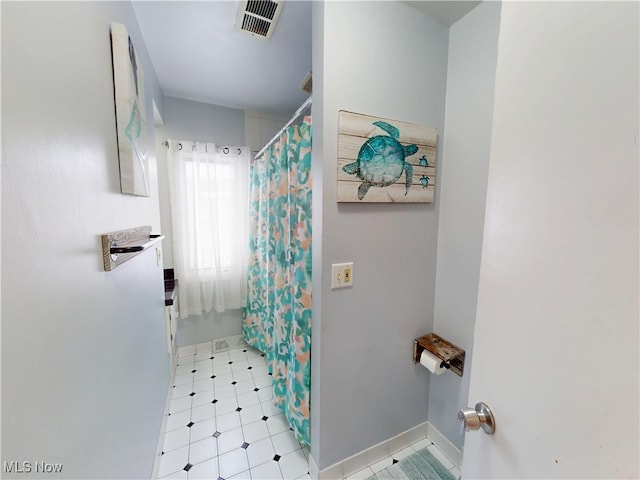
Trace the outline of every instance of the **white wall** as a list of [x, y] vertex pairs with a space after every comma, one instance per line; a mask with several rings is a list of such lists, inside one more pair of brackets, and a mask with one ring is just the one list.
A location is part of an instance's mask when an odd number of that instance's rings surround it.
[[278, 132], [286, 123], [290, 119], [278, 115], [252, 110], [245, 110], [245, 145], [249, 146], [253, 155], [257, 154]]
[[[160, 230], [156, 168], [153, 152], [149, 163], [151, 191], [150, 199], [120, 194], [109, 27], [112, 20], [126, 24], [143, 66], [146, 81], [149, 145], [153, 145], [152, 100], [162, 104], [154, 73], [130, 5], [123, 2], [2, 2], [2, 415], [2, 461], [40, 461], [62, 463], [64, 478], [150, 478], [170, 378], [164, 330], [162, 272], [153, 249], [110, 272], [103, 272], [100, 234], [147, 224]], [[16, 474], [12, 476], [25, 479], [36, 474]]]
[[[164, 268], [173, 268], [173, 241], [167, 163], [167, 148], [161, 143], [170, 138], [180, 140], [191, 140], [214, 143], [218, 145], [245, 146], [245, 112], [241, 110], [170, 97], [164, 97], [163, 125], [156, 128], [156, 145], [159, 169], [158, 173], [159, 183], [161, 220], [163, 232], [166, 237], [163, 243], [164, 251]], [[194, 316], [178, 320], [175, 342], [177, 346], [194, 344], [241, 333], [242, 312], [239, 308], [219, 314], [212, 312], [206, 315]]]
[[639, 4], [635, 2], [503, 2], [501, 18], [490, 163], [469, 404], [482, 400], [492, 407], [498, 425], [492, 438], [476, 432], [465, 438], [464, 478], [639, 478], [640, 427], [639, 410], [639, 203], [640, 59]]
[[[430, 375], [423, 367], [413, 365], [411, 355], [414, 338], [432, 331], [435, 281], [438, 203], [430, 204], [336, 204], [338, 110], [343, 109], [435, 127], [443, 135], [448, 29], [430, 18], [401, 3], [391, 2], [324, 2], [313, 6], [314, 107], [314, 166], [313, 266], [312, 403], [312, 454], [321, 469], [426, 421]], [[354, 287], [333, 292], [330, 288], [330, 264], [345, 261], [354, 261]]]
[[463, 439], [457, 419], [457, 410], [466, 407], [471, 369], [472, 351], [483, 231], [493, 112], [494, 85], [501, 3], [497, 2], [484, 2], [452, 26], [449, 31], [449, 43], [445, 127], [443, 147], [444, 161], [439, 171], [441, 185], [434, 323], [434, 331], [467, 351], [464, 377], [448, 374], [431, 377], [429, 397], [429, 421], [457, 447], [462, 448]]

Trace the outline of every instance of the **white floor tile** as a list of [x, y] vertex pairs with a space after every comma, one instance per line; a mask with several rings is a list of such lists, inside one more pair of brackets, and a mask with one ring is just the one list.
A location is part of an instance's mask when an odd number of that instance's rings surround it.
[[223, 432], [237, 428], [241, 426], [240, 417], [237, 412], [233, 412], [222, 415], [216, 417], [216, 424], [218, 431]]
[[257, 388], [263, 388], [270, 387], [272, 384], [272, 377], [269, 375], [263, 375], [265, 376], [254, 377], [254, 382]]
[[[208, 349], [216, 347], [212, 341], [180, 350], [183, 355], [177, 359], [176, 376], [173, 380], [175, 386], [171, 390], [170, 414], [162, 442], [165, 454], [160, 457], [159, 477], [187, 479], [211, 478], [269, 480], [308, 479], [308, 451], [301, 448], [280, 409], [272, 403], [272, 378], [268, 373], [265, 357], [253, 348], [246, 346], [213, 353]], [[192, 465], [188, 472], [183, 469], [188, 463]], [[279, 462], [272, 460], [277, 453]]]
[[269, 433], [266, 422], [262, 420], [257, 420], [259, 421], [242, 426], [243, 431], [245, 440], [249, 443], [255, 442], [269, 437]]
[[179, 412], [175, 414], [169, 415], [166, 425], [165, 430], [169, 432], [176, 429], [187, 426], [190, 421], [191, 417], [191, 410], [184, 410], [186, 411]]
[[223, 375], [216, 375], [216, 376], [213, 380], [214, 388], [225, 386], [232, 385], [233, 379], [232, 374], [225, 374]]
[[213, 370], [210, 366], [209, 368], [203, 368], [197, 369], [196, 373], [193, 374], [193, 380], [196, 381], [204, 380], [208, 380], [212, 382], [211, 378], [213, 374]]
[[231, 367], [233, 372], [247, 370], [250, 365], [246, 359], [242, 359], [244, 360], [234, 361], [231, 365]]
[[370, 467], [367, 467], [345, 478], [348, 480], [363, 480], [367, 478], [375, 473]]
[[203, 392], [199, 392], [192, 397], [186, 397], [188, 398], [192, 398], [192, 409], [206, 404], [211, 404], [213, 399], [214, 399], [214, 395], [207, 391]]
[[242, 381], [253, 380], [252, 374], [250, 370], [246, 369], [242, 369], [244, 370], [240, 370], [232, 371], [232, 375], [234, 380], [239, 382]]
[[216, 430], [216, 426], [215, 419], [208, 419], [194, 423], [191, 428], [191, 434], [190, 441], [193, 442], [212, 436]]
[[249, 445], [246, 450], [249, 464], [249, 467], [255, 467], [273, 459], [275, 454], [271, 439], [267, 438], [250, 444]]
[[209, 375], [214, 372], [213, 371], [213, 362], [214, 361], [209, 358], [205, 358], [200, 360], [196, 360], [194, 364], [193, 363], [193, 368], [196, 372], [197, 373], [201, 370], [205, 370], [211, 372]]
[[214, 365], [228, 364], [229, 360], [230, 362], [229, 352], [218, 352], [211, 355], [214, 357], [212, 361]]
[[164, 439], [164, 443], [162, 449], [165, 453], [189, 445], [190, 439], [190, 429], [186, 426], [166, 433]]
[[189, 480], [208, 480], [215, 479], [219, 478], [218, 459], [219, 458], [215, 457], [195, 465], [188, 472], [189, 476]]
[[189, 463], [194, 465], [217, 456], [218, 452], [216, 439], [212, 437], [209, 437], [190, 444], [189, 451]]
[[230, 350], [229, 355], [230, 361], [234, 361], [233, 362], [245, 360], [247, 359], [246, 354], [246, 352], [243, 352], [243, 349], [238, 349], [234, 350]]
[[252, 391], [256, 388], [256, 386], [253, 381], [254, 380], [244, 380], [246, 381], [237, 382], [235, 385], [236, 394], [238, 395]]
[[194, 361], [196, 362], [204, 360], [212, 360], [213, 353], [211, 352], [202, 352], [195, 355], [194, 356]]
[[264, 357], [262, 357], [258, 355], [259, 356], [247, 356], [247, 359], [248, 365], [253, 367], [253, 369], [252, 370], [256, 368], [264, 368], [265, 374], [269, 372], [268, 371]]
[[245, 471], [249, 469], [246, 452], [244, 449], [240, 448], [226, 453], [219, 456], [219, 475], [226, 479], [234, 475]]
[[230, 374], [232, 373], [231, 365], [228, 364], [228, 362], [227, 362], [217, 365], [213, 365], [213, 372], [216, 376]]
[[174, 378], [173, 385], [176, 386], [184, 385], [193, 383], [193, 375], [189, 370], [189, 372], [177, 375]]
[[191, 421], [196, 423], [203, 420], [214, 418], [216, 413], [214, 404], [208, 403], [201, 406], [195, 407], [192, 410]]
[[278, 415], [283, 413], [283, 411], [278, 407], [274, 404], [272, 399], [266, 401], [261, 403], [262, 409], [265, 415], [269, 416], [273, 416]]
[[278, 462], [271, 460], [267, 462], [255, 467], [250, 470], [252, 480], [279, 480], [283, 479]]
[[171, 400], [169, 408], [169, 413], [174, 414], [187, 410], [192, 409], [192, 401], [193, 397], [185, 396], [174, 399]]
[[219, 455], [240, 448], [245, 441], [247, 439], [243, 437], [243, 431], [241, 427], [221, 433], [217, 438]]
[[210, 378], [206, 378], [198, 381], [194, 381], [192, 388], [194, 392], [198, 393], [202, 392], [212, 396], [214, 392], [214, 386], [213, 382]]
[[188, 396], [193, 390], [192, 391], [192, 386], [191, 384], [187, 384], [185, 385], [177, 386], [173, 388], [172, 389], [171, 398], [173, 399], [180, 398], [186, 396]]
[[163, 477], [181, 470], [188, 464], [188, 453], [189, 447], [186, 446], [166, 453], [161, 456], [158, 474], [159, 477]]
[[187, 480], [188, 478], [188, 474], [185, 470], [181, 470], [179, 471], [169, 475], [162, 477], [158, 477], [162, 480]]
[[296, 440], [293, 431], [288, 430], [272, 436], [271, 439], [276, 453], [283, 457], [286, 453], [290, 453], [301, 448], [300, 443]]
[[282, 414], [270, 417], [269, 417], [267, 421], [267, 425], [270, 433], [272, 436], [287, 430], [289, 430], [289, 426], [286, 420]]
[[281, 469], [282, 474], [284, 479], [295, 479], [308, 473], [309, 471], [309, 464], [301, 449], [285, 455], [281, 457], [278, 463]]
[[433, 444], [432, 443], [431, 441], [425, 438], [420, 440], [419, 441], [412, 444], [410, 446], [416, 452]]
[[408, 447], [392, 454], [391, 457], [397, 460], [401, 460], [411, 455], [416, 452], [410, 447]]
[[428, 451], [447, 469], [451, 469], [455, 466], [448, 457], [443, 454], [436, 446], [432, 444], [432, 445], [428, 447]]
[[264, 416], [261, 406], [258, 404], [252, 406], [243, 408], [240, 412], [240, 417], [242, 425], [247, 425], [259, 420]]
[[218, 416], [226, 414], [233, 412], [238, 408], [237, 400], [235, 395], [227, 398], [219, 399], [218, 400], [215, 405], [216, 407], [216, 411]]
[[225, 385], [227, 386], [214, 387], [214, 395], [216, 399], [220, 400], [231, 397], [235, 398], [236, 394], [235, 389], [233, 385]]
[[237, 398], [238, 406], [245, 408], [251, 406], [260, 404], [260, 400], [257, 392], [251, 391], [238, 395]]
[[370, 466], [374, 473], [377, 473], [382, 470], [392, 465], [394, 460], [390, 457], [386, 457]]

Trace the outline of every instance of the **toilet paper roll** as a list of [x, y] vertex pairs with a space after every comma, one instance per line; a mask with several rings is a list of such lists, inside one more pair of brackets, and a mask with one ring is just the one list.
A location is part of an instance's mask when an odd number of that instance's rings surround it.
[[432, 373], [436, 375], [440, 375], [447, 370], [445, 367], [441, 367], [442, 360], [431, 353], [425, 349], [422, 353], [420, 359], [420, 363]]

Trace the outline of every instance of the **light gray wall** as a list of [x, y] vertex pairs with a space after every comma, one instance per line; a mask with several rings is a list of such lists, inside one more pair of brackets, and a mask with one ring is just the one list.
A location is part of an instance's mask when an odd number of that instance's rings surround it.
[[[342, 109], [435, 127], [442, 136], [444, 121], [448, 29], [405, 4], [394, 2], [324, 2], [314, 6], [313, 36], [314, 106], [314, 137], [313, 293], [312, 454], [321, 469], [426, 421], [429, 390], [429, 372], [422, 367], [413, 365], [411, 355], [414, 338], [432, 331], [433, 322], [438, 214], [438, 198], [434, 204], [336, 204], [338, 110]], [[331, 263], [354, 261], [354, 287], [342, 290], [330, 290]]]
[[[100, 234], [148, 224], [157, 232], [160, 226], [155, 156], [150, 157], [151, 198], [143, 198], [120, 194], [109, 27], [112, 20], [126, 24], [143, 66], [146, 82], [149, 144], [153, 146], [152, 94], [161, 105], [155, 76], [129, 2], [2, 2], [2, 445], [2, 461], [63, 463], [61, 478], [150, 478], [167, 394], [169, 372], [164, 329], [162, 272], [153, 249], [110, 272], [103, 272]], [[15, 478], [43, 477], [34, 473], [2, 475]]]
[[450, 28], [446, 104], [446, 113], [443, 155], [446, 159], [439, 170], [441, 180], [434, 324], [434, 331], [466, 350], [465, 372], [462, 378], [450, 373], [431, 378], [429, 397], [429, 422], [460, 449], [464, 440], [457, 419], [457, 410], [467, 405], [481, 253], [490, 148], [497, 48], [501, 3], [497, 2], [484, 2]]
[[[166, 237], [163, 243], [165, 268], [173, 268], [173, 241], [167, 165], [167, 148], [161, 143], [170, 138], [180, 140], [191, 140], [214, 143], [218, 145], [245, 146], [245, 112], [242, 110], [169, 97], [165, 97], [163, 117], [164, 125], [156, 127], [156, 141], [162, 231]], [[227, 336], [240, 334], [242, 315], [240, 308], [219, 314], [212, 312], [207, 315], [190, 317], [178, 320], [175, 342], [177, 346], [189, 345]]]

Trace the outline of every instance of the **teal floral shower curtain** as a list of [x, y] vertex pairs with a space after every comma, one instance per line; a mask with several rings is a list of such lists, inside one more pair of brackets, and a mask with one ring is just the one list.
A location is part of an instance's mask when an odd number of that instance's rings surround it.
[[273, 402], [282, 409], [298, 440], [308, 445], [310, 441], [309, 434], [311, 311], [311, 200], [312, 196], [311, 165], [311, 116], [306, 116], [301, 124], [288, 127], [276, 141], [255, 161], [250, 174], [250, 250], [247, 305], [243, 314], [243, 335], [246, 342], [264, 353], [273, 377]]

